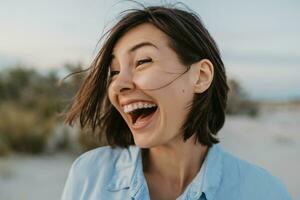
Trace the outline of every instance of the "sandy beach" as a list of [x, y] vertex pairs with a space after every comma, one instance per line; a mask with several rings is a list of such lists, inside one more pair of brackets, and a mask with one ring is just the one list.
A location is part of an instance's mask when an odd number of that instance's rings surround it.
[[[281, 180], [287, 187], [293, 199], [300, 199], [299, 182], [300, 184], [300, 174], [298, 170], [300, 169], [300, 136], [299, 132], [300, 126], [300, 109], [285, 110], [263, 111], [259, 117], [255, 118], [251, 118], [244, 116], [233, 116], [227, 117], [224, 128], [220, 131], [219, 136], [221, 140], [221, 145], [228, 151], [239, 157], [262, 167], [266, 169]], [[15, 154], [5, 158], [0, 158], [0, 200], [50, 200], [59, 199], [65, 182], [70, 165], [76, 156], [69, 153], [57, 153], [53, 155], [44, 155], [34, 156]]]

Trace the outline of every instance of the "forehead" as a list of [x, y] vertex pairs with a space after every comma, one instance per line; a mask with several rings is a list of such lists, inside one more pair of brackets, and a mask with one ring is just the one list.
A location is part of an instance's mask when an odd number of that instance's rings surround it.
[[[140, 43], [150, 43], [154, 45], [159, 49], [163, 47], [168, 45], [168, 36], [156, 27], [153, 25], [149, 23], [143, 23], [145, 24], [138, 25], [138, 26], [131, 29], [120, 38], [115, 45], [113, 49], [113, 57], [116, 57], [131, 53], [131, 48]], [[145, 45], [148, 46], [152, 46], [150, 45]]]

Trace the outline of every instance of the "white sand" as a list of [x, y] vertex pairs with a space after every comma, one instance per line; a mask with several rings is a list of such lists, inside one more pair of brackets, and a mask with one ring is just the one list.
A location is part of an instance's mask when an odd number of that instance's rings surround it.
[[266, 169], [281, 180], [287, 187], [293, 199], [300, 199], [300, 192], [299, 188], [300, 180], [300, 118], [300, 109], [294, 110], [281, 110], [274, 112], [265, 112], [259, 117], [254, 119], [243, 117], [232, 117], [228, 118], [223, 129], [219, 134], [222, 142], [221, 143], [225, 149], [241, 158], [258, 165]]
[[65, 180], [70, 166], [75, 157], [69, 154], [65, 153], [59, 153], [59, 154], [48, 156], [45, 155], [41, 156], [15, 155], [9, 157], [4, 159], [0, 159], [0, 200], [53, 200], [60, 199], [61, 192], [62, 192]]
[[[300, 169], [300, 136], [299, 132], [300, 126], [300, 114], [299, 110], [265, 112], [260, 117], [252, 119], [247, 117], [227, 117], [225, 125], [219, 135], [225, 149], [242, 158], [263, 167], [282, 180], [287, 187], [293, 199], [300, 199], [300, 191], [298, 186], [300, 183], [300, 174], [298, 170]], [[66, 177], [70, 166], [75, 157], [66, 153], [61, 153], [49, 156], [45, 155], [38, 156], [18, 155], [14, 155], [7, 158], [0, 158], [0, 200], [50, 200], [59, 199], [61, 194]]]

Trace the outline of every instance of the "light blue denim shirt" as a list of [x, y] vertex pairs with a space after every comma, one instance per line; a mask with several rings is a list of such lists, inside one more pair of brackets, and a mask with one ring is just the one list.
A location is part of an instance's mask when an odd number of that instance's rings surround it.
[[[101, 147], [85, 153], [75, 160], [70, 170], [62, 196], [62, 200], [125, 200], [129, 199], [146, 200], [150, 200], [147, 184], [143, 172], [141, 152], [140, 148], [136, 146], [131, 146], [128, 148], [121, 148]], [[184, 192], [176, 199], [181, 200], [187, 199], [194, 200], [287, 200], [291, 199], [284, 185], [276, 178], [263, 169], [240, 159], [224, 151], [219, 144], [215, 144], [210, 148], [205, 161], [205, 168], [202, 168], [193, 180], [187, 187]]]

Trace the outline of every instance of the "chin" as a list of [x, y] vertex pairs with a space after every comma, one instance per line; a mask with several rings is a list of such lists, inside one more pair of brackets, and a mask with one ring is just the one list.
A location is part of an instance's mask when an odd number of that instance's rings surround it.
[[141, 148], [150, 148], [154, 146], [155, 146], [157, 145], [152, 142], [148, 140], [147, 141], [148, 137], [146, 140], [141, 138], [137, 139], [138, 138], [134, 138], [134, 141], [135, 145]]
[[140, 142], [135, 142], [136, 143], [134, 144], [140, 148], [150, 148], [153, 146], [148, 143]]

